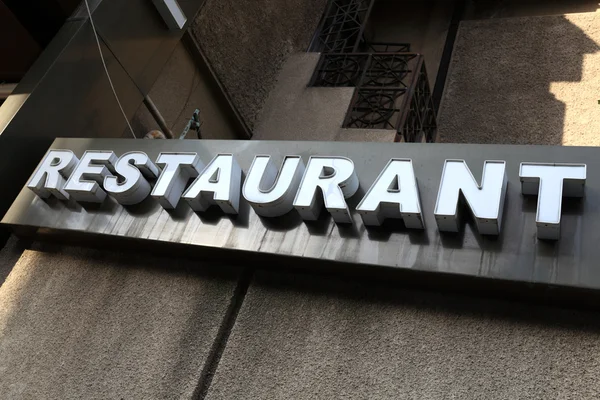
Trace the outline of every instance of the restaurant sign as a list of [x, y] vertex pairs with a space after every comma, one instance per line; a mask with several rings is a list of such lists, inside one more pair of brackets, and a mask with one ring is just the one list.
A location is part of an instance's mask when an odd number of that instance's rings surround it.
[[247, 141], [85, 139], [56, 139], [1, 222], [12, 227], [42, 228], [45, 233], [55, 231], [148, 241], [173, 242], [186, 245], [335, 261], [356, 264], [568, 285], [600, 286], [600, 270], [594, 266], [600, 257], [600, 230], [600, 175], [600, 149], [536, 146]]
[[[305, 220], [317, 220], [324, 207], [336, 223], [353, 223], [346, 199], [355, 195], [359, 187], [359, 180], [351, 158], [327, 155], [309, 156], [306, 165], [300, 155], [286, 155], [279, 168], [269, 155], [255, 155], [246, 177], [242, 184], [242, 170], [233, 153], [218, 153], [206, 165], [196, 152], [161, 152], [154, 161], [144, 151], [130, 151], [118, 156], [111, 150], [87, 150], [80, 159], [69, 149], [53, 149], [48, 152], [27, 184], [28, 188], [41, 198], [55, 197], [62, 201], [72, 199], [78, 202], [102, 203], [109, 195], [122, 205], [137, 205], [151, 195], [164, 209], [174, 209], [182, 199], [196, 212], [205, 212], [212, 204], [228, 214], [238, 214], [241, 200], [247, 201], [258, 215], [265, 217], [278, 217], [294, 210]], [[439, 231], [458, 232], [460, 224], [458, 217], [459, 202], [462, 197], [475, 220], [479, 234], [500, 235], [507, 183], [505, 160], [484, 161], [481, 182], [476, 181], [466, 160], [444, 160], [434, 212]], [[401, 218], [408, 229], [425, 229], [418, 186], [412, 159], [391, 158], [356, 207], [365, 225], [381, 225], [386, 218]], [[522, 162], [519, 169], [522, 194], [538, 196], [536, 219], [538, 239], [559, 239], [562, 196], [583, 197], [586, 175], [586, 164]]]

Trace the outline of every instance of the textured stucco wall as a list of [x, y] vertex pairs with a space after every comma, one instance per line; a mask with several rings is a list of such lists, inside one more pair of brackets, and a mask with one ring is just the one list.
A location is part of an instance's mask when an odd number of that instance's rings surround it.
[[207, 0], [193, 26], [193, 31], [222, 82], [248, 125], [253, 128], [258, 114], [270, 90], [274, 86], [278, 71], [288, 55], [296, 51], [305, 51], [315, 31], [326, 4], [326, 0]]
[[[0, 398], [5, 399], [127, 399], [190, 398], [198, 386], [202, 370], [229, 305], [235, 288], [237, 272], [221, 265], [217, 271], [208, 268], [200, 262], [76, 248], [57, 248], [36, 245], [24, 252], [0, 288]], [[2, 264], [14, 258], [14, 239], [2, 250], [0, 260]]]
[[595, 13], [498, 19], [462, 22], [457, 38], [438, 121], [440, 138], [443, 142], [566, 145], [600, 145], [600, 107], [598, 103], [600, 88], [600, 13]]
[[600, 397], [600, 386], [597, 377], [600, 372], [600, 329], [598, 314], [546, 308], [514, 303], [401, 290], [366, 283], [346, 282], [324, 277], [259, 273], [249, 290], [209, 391], [208, 399], [424, 399], [594, 399]]
[[[189, 400], [207, 370], [212, 378], [205, 399], [508, 399], [596, 399], [600, 394], [600, 319], [598, 313], [549, 308], [520, 303], [401, 289], [391, 285], [321, 276], [256, 271], [227, 340], [215, 347], [215, 341], [235, 292], [240, 303], [243, 291], [235, 291], [237, 271], [219, 265], [218, 272], [191, 261], [66, 247], [60, 248], [35, 243], [24, 251], [0, 290], [0, 392], [3, 398], [99, 399], [176, 398]], [[9, 265], [23, 246], [13, 238], [0, 253], [0, 263]], [[205, 369], [208, 353], [215, 354], [216, 347], [215, 370]]]

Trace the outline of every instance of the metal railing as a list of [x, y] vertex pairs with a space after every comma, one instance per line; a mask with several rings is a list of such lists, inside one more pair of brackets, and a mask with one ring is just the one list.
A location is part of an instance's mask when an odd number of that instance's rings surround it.
[[326, 53], [333, 52], [357, 52], [364, 41], [364, 30], [375, 0], [330, 0], [315, 35], [309, 48], [309, 51]]
[[376, 129], [396, 129], [395, 141], [414, 142], [435, 142], [437, 132], [436, 117], [423, 56], [415, 53], [385, 52], [376, 53], [326, 53], [322, 54], [308, 86], [335, 87], [356, 87], [343, 124], [347, 128]]

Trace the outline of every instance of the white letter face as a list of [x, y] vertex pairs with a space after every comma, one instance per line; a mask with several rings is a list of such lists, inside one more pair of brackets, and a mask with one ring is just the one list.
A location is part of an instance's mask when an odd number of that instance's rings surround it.
[[[359, 183], [352, 160], [344, 157], [327, 157], [311, 156], [297, 194], [293, 204], [303, 219], [308, 220], [317, 220], [320, 213], [323, 202], [326, 208], [331, 214], [336, 223], [352, 223], [352, 218], [345, 199], [354, 195], [358, 189]], [[319, 198], [318, 189], [320, 189], [323, 197]]]
[[163, 208], [168, 209], [175, 209], [186, 186], [189, 179], [197, 176], [204, 166], [196, 153], [179, 153], [165, 152], [159, 154], [156, 164], [163, 169], [151, 193], [152, 197], [156, 198]]
[[255, 157], [245, 180], [243, 187], [243, 196], [250, 204], [258, 216], [275, 217], [284, 215], [293, 209], [293, 201], [305, 170], [305, 166], [300, 156], [285, 156], [282, 166], [281, 171], [278, 176], [278, 169], [272, 161], [270, 156], [266, 155], [260, 155]]
[[505, 169], [506, 165], [505, 161], [485, 161], [483, 169], [482, 184], [478, 184], [464, 160], [446, 160], [443, 171], [434, 213], [439, 231], [459, 232], [458, 204], [461, 192], [474, 216], [479, 234], [498, 235], [500, 232], [502, 216], [506, 194], [507, 180]]
[[525, 162], [520, 165], [520, 178], [523, 195], [538, 195], [538, 199], [536, 216], [537, 236], [540, 239], [558, 240], [560, 236], [560, 226], [562, 202], [562, 197], [583, 197], [586, 178], [586, 164], [549, 164]]
[[120, 182], [116, 176], [107, 176], [104, 181], [104, 189], [122, 205], [131, 205], [140, 203], [150, 194], [151, 190], [150, 184], [145, 178], [156, 179], [161, 171], [158, 168], [149, 158], [144, 152], [134, 151], [123, 154], [115, 164], [115, 172], [122, 177], [124, 181]]
[[403, 218], [406, 228], [419, 229], [424, 229], [423, 220], [417, 183], [411, 159], [391, 159], [357, 207], [357, 211], [361, 214], [364, 224], [378, 226], [382, 224], [386, 218]]
[[196, 179], [184, 194], [183, 197], [190, 205], [193, 210], [198, 211], [205, 211], [210, 205], [215, 204], [219, 206], [225, 213], [232, 214], [237, 214], [239, 210], [240, 193], [241, 183], [241, 169], [232, 154], [218, 154], [208, 165]]
[[103, 202], [106, 197], [106, 192], [100, 187], [106, 177], [112, 175], [111, 170], [114, 170], [114, 165], [117, 161], [116, 155], [111, 151], [86, 151], [65, 185], [65, 191], [75, 200], [79, 202], [88, 202], [99, 203]]
[[69, 200], [69, 194], [63, 190], [64, 185], [76, 166], [79, 160], [71, 150], [50, 150], [36, 169], [28, 183], [27, 187], [37, 195], [42, 198], [47, 198], [52, 195], [61, 200]]

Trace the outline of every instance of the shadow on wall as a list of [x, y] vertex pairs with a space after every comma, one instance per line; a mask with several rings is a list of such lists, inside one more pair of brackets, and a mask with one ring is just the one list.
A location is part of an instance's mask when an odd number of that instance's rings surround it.
[[595, 359], [600, 329], [596, 313], [586, 313], [500, 301], [400, 290], [391, 287], [312, 276], [264, 274], [259, 273], [247, 295], [207, 396], [212, 399], [240, 398], [349, 399], [377, 398], [382, 399], [436, 399], [449, 398], [472, 399], [558, 398], [576, 394], [576, 398], [596, 398], [598, 365]]
[[202, 47], [216, 72], [250, 129], [254, 129], [257, 117], [275, 83], [278, 74], [285, 60], [292, 54], [306, 49], [316, 29], [326, 4], [326, 0], [207, 0], [193, 24], [193, 33]]
[[439, 118], [440, 137], [442, 142], [476, 143], [572, 145], [600, 145], [600, 139], [594, 134], [600, 127], [600, 106], [598, 100], [600, 89], [600, 45], [600, 19], [597, 13], [470, 21], [462, 22], [455, 48]]
[[570, 13], [578, 13], [595, 12], [598, 8], [599, 0], [494, 0], [470, 0], [468, 4], [468, 10], [465, 19], [474, 19], [497, 18], [549, 15], [560, 15]]
[[453, 12], [453, 2], [446, 0], [378, 0], [374, 3], [365, 34], [369, 42], [410, 43], [411, 51], [423, 54], [431, 88], [434, 88], [436, 78]]
[[[216, 334], [227, 310], [239, 273], [237, 268], [172, 257], [154, 256], [132, 251], [118, 252], [34, 242], [19, 258], [0, 253], [0, 264], [19, 260], [0, 289], [0, 398], [15, 398], [167, 398], [176, 392], [181, 398], [192, 398]], [[13, 242], [10, 250], [20, 244]]]

